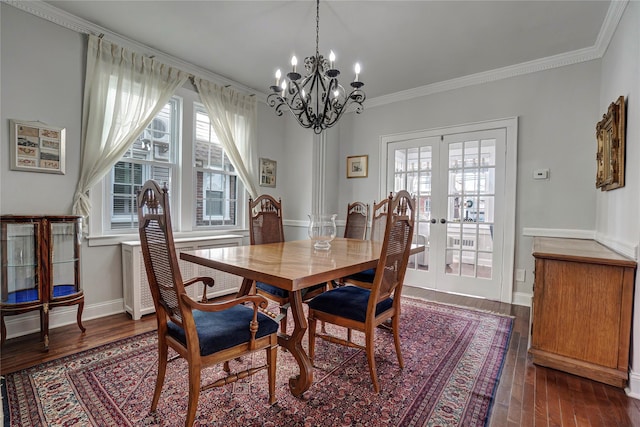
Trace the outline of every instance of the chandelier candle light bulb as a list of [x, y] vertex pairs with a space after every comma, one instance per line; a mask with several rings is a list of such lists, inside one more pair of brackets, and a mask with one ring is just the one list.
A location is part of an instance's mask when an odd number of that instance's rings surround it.
[[359, 80], [360, 64], [356, 62], [355, 69], [355, 80], [350, 83], [350, 91], [346, 90], [338, 81], [339, 71], [335, 67], [335, 54], [331, 49], [328, 59], [319, 54], [319, 0], [316, 0], [316, 49], [315, 56], [306, 57], [303, 62], [304, 68], [306, 73], [304, 77], [297, 71], [297, 58], [293, 55], [291, 59], [292, 70], [280, 81], [281, 74], [276, 71], [276, 84], [271, 87], [271, 92], [267, 98], [268, 105], [274, 108], [278, 116], [283, 115], [283, 110], [288, 109], [302, 127], [313, 129], [314, 133], [319, 134], [324, 130], [335, 125], [342, 115], [351, 107], [357, 113], [361, 113], [366, 96], [362, 88], [364, 83]]

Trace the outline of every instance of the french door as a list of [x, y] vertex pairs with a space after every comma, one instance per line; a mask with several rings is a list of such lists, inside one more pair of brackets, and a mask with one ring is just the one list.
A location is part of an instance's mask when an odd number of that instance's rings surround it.
[[[492, 129], [427, 136], [395, 137], [386, 143], [387, 171], [385, 192], [407, 190], [416, 197], [417, 203], [414, 242], [425, 246], [425, 252], [411, 258], [405, 280], [408, 284], [440, 290], [482, 297], [495, 300], [504, 300], [511, 297], [511, 275], [503, 273], [506, 202], [505, 195], [506, 165], [506, 128], [494, 128]], [[505, 285], [510, 288], [505, 292]]]

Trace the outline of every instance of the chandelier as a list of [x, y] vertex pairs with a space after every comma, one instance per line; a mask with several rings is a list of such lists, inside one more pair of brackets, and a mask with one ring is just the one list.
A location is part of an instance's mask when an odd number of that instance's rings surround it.
[[334, 67], [335, 56], [332, 50], [328, 60], [319, 54], [319, 0], [316, 0], [316, 49], [315, 56], [306, 57], [303, 64], [307, 74], [304, 78], [296, 71], [297, 59], [294, 55], [291, 60], [292, 70], [281, 80], [282, 75], [279, 68], [276, 72], [274, 85], [270, 87], [271, 91], [267, 98], [268, 105], [274, 107], [277, 115], [282, 116], [285, 107], [289, 109], [301, 126], [305, 128], [313, 128], [314, 133], [319, 134], [325, 129], [332, 127], [349, 107], [353, 106], [356, 113], [361, 113], [366, 96], [361, 87], [365, 84], [359, 80], [360, 68], [359, 63], [355, 63], [355, 78], [350, 84], [349, 92], [338, 82], [339, 70]]

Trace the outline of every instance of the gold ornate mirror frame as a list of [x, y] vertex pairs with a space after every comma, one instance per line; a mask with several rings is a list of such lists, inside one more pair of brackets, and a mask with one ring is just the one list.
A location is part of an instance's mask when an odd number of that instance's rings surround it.
[[597, 154], [596, 158], [597, 164], [596, 187], [604, 191], [612, 190], [624, 186], [625, 148], [625, 101], [624, 96], [620, 96], [615, 102], [611, 103], [606, 114], [604, 114], [602, 120], [596, 124], [597, 150]]

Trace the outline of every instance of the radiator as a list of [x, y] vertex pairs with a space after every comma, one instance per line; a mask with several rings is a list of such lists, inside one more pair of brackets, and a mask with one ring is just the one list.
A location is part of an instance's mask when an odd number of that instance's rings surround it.
[[[237, 292], [242, 282], [241, 277], [185, 261], [179, 258], [182, 251], [220, 247], [239, 246], [243, 244], [243, 237], [236, 235], [222, 235], [213, 237], [199, 238], [189, 238], [175, 239], [174, 243], [183, 280], [198, 276], [208, 276], [214, 278], [215, 284], [211, 291], [207, 293], [208, 297], [215, 297]], [[155, 309], [147, 277], [139, 240], [121, 243], [121, 249], [123, 270], [123, 289], [125, 310], [136, 320], [147, 314], [154, 313]], [[197, 300], [201, 300], [204, 284], [198, 283], [187, 288], [187, 294]]]

